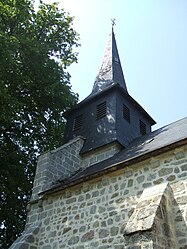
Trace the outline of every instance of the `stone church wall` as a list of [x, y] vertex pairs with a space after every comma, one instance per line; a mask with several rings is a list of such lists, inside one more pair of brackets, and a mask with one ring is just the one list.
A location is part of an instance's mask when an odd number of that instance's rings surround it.
[[[21, 238], [19, 238], [11, 248], [45, 249], [61, 249], [65, 248], [78, 249], [96, 248], [101, 249], [111, 248], [116, 249], [146, 249], [150, 248], [163, 249], [170, 248], [187, 249], [187, 147], [183, 147], [150, 159], [102, 176], [48, 196], [40, 197], [40, 200], [34, 199], [29, 206], [28, 218], [25, 232]], [[128, 230], [129, 225], [134, 216], [136, 226], [133, 231]], [[138, 216], [136, 213], [139, 207], [143, 208], [142, 215]], [[149, 209], [150, 202], [153, 203], [153, 211], [150, 216]], [[171, 234], [176, 239], [174, 244], [171, 238], [169, 245], [168, 238]], [[169, 183], [169, 190], [162, 190], [164, 184]], [[146, 196], [145, 191], [150, 193], [141, 203], [142, 196]], [[145, 225], [146, 211], [148, 217], [152, 217], [152, 221], [148, 219]], [[156, 189], [158, 191], [157, 196], [154, 195]], [[153, 191], [153, 196], [150, 195]]]

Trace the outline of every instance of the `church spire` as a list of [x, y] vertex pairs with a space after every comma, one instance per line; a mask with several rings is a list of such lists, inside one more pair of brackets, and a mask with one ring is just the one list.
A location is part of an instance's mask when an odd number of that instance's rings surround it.
[[107, 43], [102, 61], [101, 66], [95, 80], [94, 85], [92, 90], [92, 94], [95, 94], [101, 91], [114, 84], [119, 84], [123, 89], [127, 91], [127, 89], [122, 69], [119, 56], [115, 38], [114, 31], [115, 19], [112, 19], [112, 31], [109, 36], [108, 42]]
[[101, 147], [111, 145], [117, 146], [118, 148], [125, 147], [136, 138], [151, 131], [151, 127], [155, 122], [143, 108], [128, 94], [124, 78], [116, 43], [113, 29], [115, 24], [113, 19], [112, 24], [112, 31], [109, 37], [100, 69], [96, 78], [92, 93], [66, 114], [67, 120], [66, 129], [64, 135], [64, 143], [77, 136], [82, 136], [85, 141], [81, 151], [81, 154], [87, 153]]

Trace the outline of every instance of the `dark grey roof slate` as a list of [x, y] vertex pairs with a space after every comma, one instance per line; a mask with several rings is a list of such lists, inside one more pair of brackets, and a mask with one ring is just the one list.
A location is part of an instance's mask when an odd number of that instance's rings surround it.
[[155, 120], [153, 119], [152, 118], [138, 102], [126, 91], [117, 83], [115, 83], [105, 88], [100, 92], [99, 93], [95, 93], [91, 94], [83, 100], [77, 104], [70, 110], [67, 111], [63, 114], [65, 118], [66, 118], [69, 113], [77, 109], [82, 107], [82, 106], [87, 104], [88, 102], [92, 101], [94, 102], [96, 98], [100, 98], [101, 96], [106, 94], [110, 91], [112, 92], [116, 88], [118, 88], [124, 95], [129, 101], [135, 105], [135, 107], [150, 119], [152, 125], [156, 124]]
[[[147, 132], [151, 130], [151, 126], [155, 124], [155, 122], [151, 117], [128, 93], [120, 61], [113, 29], [109, 37], [109, 38], [100, 70], [96, 78], [92, 93], [82, 101], [76, 105], [70, 110], [63, 114], [67, 121], [67, 123], [63, 142], [66, 143], [74, 137], [80, 135], [85, 138], [85, 142], [80, 154], [86, 153], [107, 144], [115, 141], [125, 147], [136, 137], [141, 136], [138, 124], [139, 120], [143, 120], [145, 123]], [[101, 119], [96, 119], [97, 105], [106, 102], [106, 116]], [[123, 106], [126, 104], [129, 109], [133, 121], [130, 125], [124, 122], [123, 113]], [[76, 118], [82, 114], [82, 125], [77, 130], [73, 129]], [[111, 122], [109, 117], [114, 117], [114, 120]]]
[[68, 180], [70, 181], [74, 181], [79, 178], [81, 178], [112, 167], [113, 166], [123, 162], [126, 162], [154, 151], [170, 145], [180, 141], [184, 139], [187, 139], [187, 117], [168, 125], [161, 128], [144, 136], [142, 136], [134, 140], [129, 146], [118, 153], [111, 158], [91, 166], [87, 168], [70, 179]]
[[58, 189], [64, 189], [67, 185], [75, 183], [97, 174], [102, 173], [102, 171], [111, 170], [121, 165], [124, 167], [131, 161], [137, 159], [154, 152], [159, 151], [164, 152], [164, 148], [168, 148], [172, 146], [172, 144], [174, 148], [176, 143], [184, 141], [187, 145], [187, 117], [180, 120], [163, 127], [149, 134], [140, 137], [136, 139], [126, 148], [122, 150], [116, 154], [112, 157], [106, 160], [91, 166], [78, 173], [65, 181], [57, 184], [52, 187], [51, 190]]
[[112, 28], [112, 32], [110, 33], [108, 41], [105, 50], [100, 69], [97, 76], [96, 77], [92, 91], [91, 95], [92, 94], [98, 93], [107, 87], [113, 84], [117, 83], [123, 88], [127, 91], [127, 89], [120, 60], [117, 47], [114, 33]]

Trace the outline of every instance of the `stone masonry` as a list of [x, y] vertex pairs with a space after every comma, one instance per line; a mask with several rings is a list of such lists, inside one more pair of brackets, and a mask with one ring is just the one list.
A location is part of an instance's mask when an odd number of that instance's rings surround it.
[[57, 149], [44, 154], [39, 157], [36, 171], [34, 183], [32, 192], [32, 196], [31, 200], [39, 199], [38, 198], [38, 193], [47, 189], [55, 182], [59, 180], [63, 180], [69, 177], [81, 169], [81, 159], [79, 153], [84, 143], [84, 139], [81, 137], [76, 137], [76, 138], [70, 141], [66, 144], [58, 148]]
[[168, 183], [164, 183], [157, 186], [157, 185], [144, 190], [143, 193], [139, 199], [135, 209], [128, 222], [124, 230], [126, 248], [132, 248], [132, 244], [135, 247], [141, 247], [142, 243], [146, 248], [177, 248], [176, 241], [177, 241], [176, 236], [175, 224], [173, 214], [173, 192], [171, 188]]
[[[116, 171], [112, 173], [106, 173], [101, 176], [57, 192], [38, 196], [35, 189], [32, 200], [28, 206], [28, 216], [26, 229], [23, 235], [12, 245], [11, 249], [64, 249], [62, 248], [71, 249], [95, 248], [104, 249], [109, 248], [120, 249], [124, 248], [129, 249], [149, 249], [153, 248], [160, 249], [187, 249], [187, 244], [187, 145], [170, 151]], [[80, 150], [83, 139], [74, 140], [74, 142]], [[134, 219], [136, 222], [134, 228], [130, 224]], [[40, 191], [44, 188], [38, 183]], [[46, 162], [47, 169], [50, 169], [48, 162]], [[51, 175], [51, 182], [55, 178]], [[139, 216], [137, 211], [141, 209]]]

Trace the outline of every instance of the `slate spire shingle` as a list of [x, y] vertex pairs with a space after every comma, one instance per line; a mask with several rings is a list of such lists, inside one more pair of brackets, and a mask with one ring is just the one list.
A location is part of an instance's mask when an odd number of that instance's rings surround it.
[[80, 154], [84, 154], [112, 143], [120, 147], [127, 147], [135, 138], [151, 132], [151, 126], [156, 123], [150, 116], [130, 95], [127, 91], [127, 89], [120, 61], [113, 29], [113, 27], [104, 53], [103, 60], [92, 91], [90, 95], [78, 104], [68, 112], [66, 114], [67, 122], [66, 129], [64, 133], [64, 143], [77, 136], [81, 136], [86, 140]]
[[124, 89], [127, 91], [127, 89], [120, 60], [116, 43], [113, 27], [112, 26], [112, 31], [109, 35], [109, 38], [107, 43], [102, 61], [101, 66], [95, 80], [94, 85], [92, 90], [92, 94], [95, 94], [101, 91], [114, 84], [118, 84]]

